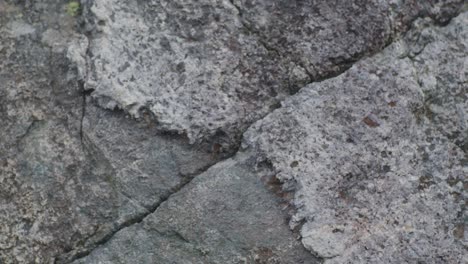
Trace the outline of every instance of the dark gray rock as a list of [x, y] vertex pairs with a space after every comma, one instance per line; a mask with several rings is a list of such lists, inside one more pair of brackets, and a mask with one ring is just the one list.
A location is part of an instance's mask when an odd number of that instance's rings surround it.
[[156, 134], [154, 129], [129, 118], [125, 114], [113, 113], [97, 108], [87, 99], [79, 80], [82, 73], [73, 65], [80, 62], [80, 49], [86, 49], [87, 39], [76, 33], [76, 19], [65, 14], [63, 1], [48, 1], [41, 3], [1, 3], [1, 25], [0, 78], [1, 126], [0, 159], [2, 165], [0, 171], [0, 228], [0, 263], [48, 263], [58, 256], [64, 260], [85, 252], [123, 226], [148, 213], [166, 197], [204, 168], [224, 157], [222, 149], [213, 154], [212, 146], [189, 146], [187, 140], [177, 136]]
[[92, 254], [73, 263], [318, 263], [316, 259], [307, 252], [296, 238], [297, 234], [292, 233], [287, 227], [284, 209], [279, 204], [283, 201], [268, 190], [260, 179], [261, 171], [254, 171], [246, 156], [239, 155], [234, 158], [219, 163], [197, 177], [187, 186], [161, 205], [154, 213], [145, 218], [143, 222], [121, 230], [106, 244], [94, 250]]
[[82, 42], [82, 37], [75, 32], [75, 19], [65, 14], [63, 1], [53, 1], [16, 3], [1, 1], [0, 6], [1, 19], [0, 82], [0, 103], [1, 107], [0, 130], [0, 159], [1, 163], [0, 176], [0, 263], [50, 263], [54, 257], [79, 246], [90, 237], [100, 232], [101, 226], [114, 221], [124, 221], [125, 217], [138, 213], [132, 202], [113, 187], [111, 180], [113, 176], [108, 166], [92, 158], [90, 153], [82, 143], [80, 134], [83, 111], [83, 101], [82, 88], [77, 81], [76, 71], [66, 55], [68, 42]]

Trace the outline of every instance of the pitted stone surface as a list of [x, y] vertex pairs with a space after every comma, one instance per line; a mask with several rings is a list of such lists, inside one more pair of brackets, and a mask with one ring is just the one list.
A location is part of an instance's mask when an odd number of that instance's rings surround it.
[[131, 201], [112, 186], [109, 180], [113, 178], [112, 169], [92, 158], [94, 152], [84, 148], [80, 138], [80, 123], [82, 116], [82, 97], [73, 64], [67, 59], [66, 49], [69, 42], [79, 42], [84, 39], [74, 31], [75, 20], [63, 13], [64, 2], [51, 0], [19, 3], [12, 1], [0, 1], [0, 227], [0, 263], [51, 263], [56, 256], [80, 246], [92, 236], [99, 233], [102, 226], [114, 224], [138, 213], [143, 209], [134, 206]]
[[[256, 109], [257, 113], [267, 113], [277, 94], [284, 97], [283, 87], [279, 82], [273, 83], [274, 76], [285, 76], [286, 72], [276, 65], [275, 58], [263, 47], [256, 43], [255, 38], [245, 33], [235, 14], [237, 10], [227, 1], [113, 1], [93, 1], [89, 16], [93, 21], [96, 28], [90, 44], [89, 73], [87, 83], [87, 89], [95, 89], [93, 95], [103, 107], [112, 109], [118, 106], [137, 116], [140, 108], [144, 107], [150, 110], [158, 120], [158, 126], [165, 130], [186, 133], [193, 142], [203, 132], [213, 135], [220, 129], [235, 129], [241, 119], [248, 121], [257, 116], [252, 110]], [[258, 69], [272, 69], [263, 75], [255, 73]], [[268, 89], [265, 83], [270, 83]]]
[[309, 85], [283, 103], [282, 107], [255, 124], [245, 135], [244, 145], [254, 147], [264, 159], [269, 160], [280, 181], [296, 183], [295, 205], [299, 209], [291, 225], [304, 221], [301, 231], [302, 241], [305, 247], [325, 259], [325, 263], [409, 263], [421, 261], [427, 263], [463, 263], [467, 261], [466, 208], [468, 171], [465, 145], [456, 142], [466, 142], [468, 136], [466, 127], [468, 108], [467, 93], [468, 13], [463, 13], [445, 27], [437, 27], [426, 21], [418, 21], [407, 37], [391, 45], [381, 53], [357, 63], [349, 70], [338, 77]]
[[86, 107], [78, 79], [86, 73], [77, 71], [75, 64], [86, 63], [83, 53], [87, 46], [87, 38], [77, 33], [75, 27], [76, 19], [64, 13], [64, 1], [55, 0], [42, 2], [14, 3], [0, 2], [0, 137], [0, 242], [0, 263], [51, 263], [57, 256], [90, 247], [131, 218], [140, 217], [182, 182], [223, 157], [224, 153], [212, 154], [211, 149], [201, 146], [190, 146], [187, 140], [175, 136], [159, 134], [147, 124], [130, 119], [122, 113], [110, 113], [89, 103]]
[[[466, 237], [459, 204], [465, 199], [462, 180], [466, 172], [466, 97], [466, 29], [459, 26], [464, 16], [444, 27], [458, 11], [463, 0], [427, 1], [417, 0], [335, 1], [235, 1], [155, 1], [83, 0], [75, 16], [66, 13], [68, 0], [0, 0], [0, 263], [120, 263], [258, 263], [317, 263], [316, 253], [330, 261], [385, 262], [394, 251], [393, 262], [412, 262], [415, 256], [430, 263], [433, 255], [448, 263], [460, 262], [460, 245]], [[236, 151], [244, 131], [252, 123], [268, 115], [282, 101], [308, 83], [333, 77], [368, 55], [376, 53], [413, 25], [414, 29], [385, 52], [354, 67], [345, 76], [308, 87], [263, 121], [265, 129], [252, 128], [245, 142], [258, 146], [223, 162]], [[299, 207], [292, 224], [304, 219], [302, 244], [297, 230], [287, 230], [292, 201]], [[324, 219], [355, 223], [360, 232], [351, 234], [348, 227], [316, 225]], [[389, 222], [380, 229], [383, 219], [368, 212], [386, 213], [381, 199], [389, 200]], [[417, 17], [430, 17], [443, 27], [431, 26], [429, 21], [411, 22]], [[290, 179], [282, 189], [279, 181], [264, 181], [278, 173], [279, 179]], [[329, 204], [329, 190], [339, 189], [337, 200]], [[309, 183], [323, 186], [312, 199]], [[318, 177], [318, 172], [341, 179], [340, 183]], [[380, 208], [362, 211], [362, 201]], [[324, 210], [314, 223], [311, 209]], [[414, 219], [424, 213], [424, 227]], [[294, 186], [299, 187], [295, 200], [291, 200]], [[263, 143], [268, 136], [275, 140], [268, 146]], [[394, 246], [411, 244], [401, 252]], [[341, 218], [332, 218], [332, 212], [342, 213]], [[320, 147], [312, 142], [327, 139]], [[255, 160], [271, 159], [256, 166]], [[350, 240], [356, 234], [363, 242]], [[426, 256], [429, 249], [436, 253]]]
[[138, 118], [140, 109], [148, 109], [158, 119], [158, 129], [186, 134], [193, 143], [220, 133], [237, 140], [246, 127], [266, 114], [288, 95], [307, 83], [339, 73], [359, 58], [380, 49], [406, 28], [416, 16], [431, 15], [435, 17], [440, 13], [455, 13], [462, 1], [449, 1], [442, 4], [429, 1], [334, 1], [231, 1], [225, 0], [181, 1], [143, 1], [99, 0], [88, 2], [85, 15], [88, 22], [90, 42], [86, 83], [86, 89], [94, 89], [93, 95], [103, 107], [111, 109], [118, 107]]

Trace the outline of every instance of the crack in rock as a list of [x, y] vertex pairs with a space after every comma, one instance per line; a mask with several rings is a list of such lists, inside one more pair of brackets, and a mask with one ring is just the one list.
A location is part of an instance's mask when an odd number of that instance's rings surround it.
[[[116, 234], [122, 230], [136, 224], [140, 223], [145, 220], [148, 216], [152, 214], [165, 202], [173, 195], [177, 193], [183, 189], [187, 185], [198, 175], [203, 173], [211, 167], [216, 165], [216, 164], [204, 169], [200, 172], [195, 175], [185, 177], [183, 181], [173, 188], [168, 194], [161, 196], [160, 200], [151, 207], [146, 210], [146, 212], [140, 214], [135, 217], [115, 226], [108, 232], [102, 237], [92, 242], [87, 246], [83, 248], [73, 250], [65, 255], [58, 257], [54, 262], [58, 264], [63, 263], [70, 263], [74, 261], [85, 257], [92, 253], [92, 251], [99, 247], [104, 245], [110, 241], [114, 236]], [[178, 235], [182, 238], [184, 237]]]
[[[157, 252], [161, 258], [176, 252], [182, 262], [194, 257], [200, 260], [216, 259], [218, 263], [255, 262], [263, 263], [312, 261], [284, 224], [277, 202], [251, 171], [255, 159], [271, 159], [272, 169], [283, 182], [298, 183], [296, 209], [292, 224], [305, 220], [303, 226], [297, 225], [304, 237], [303, 242], [309, 250], [327, 258], [352, 258], [359, 244], [343, 255], [339, 244], [349, 238], [349, 230], [340, 225], [318, 227], [307, 212], [313, 211], [314, 202], [305, 202], [300, 194], [324, 179], [301, 180], [303, 173], [326, 174], [328, 167], [315, 173], [315, 168], [328, 163], [342, 171], [330, 174], [341, 180], [337, 185], [331, 183], [319, 188], [336, 194], [335, 200], [359, 208], [366, 190], [373, 191], [375, 186], [394, 186], [391, 182], [375, 183], [371, 177], [405, 175], [406, 171], [393, 175], [396, 165], [379, 163], [395, 160], [395, 152], [414, 164], [404, 168], [424, 173], [405, 186], [434, 199], [445, 197], [444, 189], [451, 191], [447, 207], [464, 200], [463, 185], [455, 159], [467, 150], [466, 129], [466, 114], [463, 74], [452, 75], [466, 65], [448, 68], [460, 58], [452, 57], [462, 45], [454, 46], [449, 51], [427, 44], [434, 32], [417, 35], [411, 54], [391, 77], [367, 64], [368, 55], [382, 56], [380, 50], [408, 29], [416, 17], [428, 16], [442, 24], [448, 23], [462, 1], [342, 1], [221, 1], [189, 0], [181, 2], [166, 0], [131, 1], [115, 0], [82, 0], [82, 17], [64, 15], [64, 1], [45, 0], [20, 2], [0, 2], [0, 109], [4, 117], [0, 123], [0, 217], [0, 262], [45, 263], [57, 255], [57, 263], [99, 254], [108, 249], [120, 253], [118, 242], [134, 229], [144, 239], [155, 227], [161, 233], [142, 241], [159, 249], [158, 237], [167, 235], [174, 246], [166, 252]], [[333, 207], [335, 203], [325, 208], [322, 218], [335, 209], [357, 221], [361, 232], [374, 228], [366, 222], [373, 214]], [[232, 159], [219, 162], [222, 158], [244, 155], [243, 151], [237, 151], [242, 135], [249, 144], [260, 145], [245, 168]], [[392, 145], [395, 135], [408, 124], [412, 113], [416, 118], [413, 128], [426, 130], [405, 141], [408, 145]], [[360, 76], [369, 76], [372, 86], [356, 77], [345, 92], [330, 84], [354, 72], [357, 67]], [[463, 225], [456, 221], [447, 225], [449, 239], [463, 239]], [[404, 113], [396, 133], [384, 134], [394, 117], [389, 110]], [[380, 92], [392, 98], [406, 92], [407, 98], [382, 102], [391, 110], [373, 104], [381, 98], [371, 92]], [[444, 54], [448, 59], [436, 67], [443, 73], [434, 78], [434, 58], [430, 54]], [[327, 248], [316, 237], [333, 240], [341, 235], [336, 248]], [[354, 87], [369, 87], [359, 101]], [[149, 252], [137, 238], [134, 252]], [[245, 130], [257, 130], [256, 121], [270, 128], [251, 134]], [[286, 159], [270, 158], [292, 147]], [[368, 164], [358, 158], [370, 153], [375, 162]], [[407, 62], [412, 65], [413, 77], [403, 74]], [[412, 232], [412, 225], [393, 223], [405, 231]], [[303, 164], [323, 159], [309, 171]], [[329, 154], [346, 147], [341, 153], [352, 152], [346, 157]], [[422, 249], [413, 243], [408, 249], [419, 255]], [[395, 149], [372, 152], [384, 144]], [[310, 111], [301, 111], [302, 100], [306, 100]], [[403, 75], [408, 81], [400, 86], [397, 80]], [[413, 207], [404, 203], [401, 207], [415, 213]], [[346, 117], [358, 116], [352, 125]], [[412, 196], [409, 202], [426, 202]], [[283, 116], [284, 109], [292, 109], [290, 115]], [[387, 78], [384, 86], [375, 79]], [[434, 209], [447, 210], [436, 202]], [[314, 141], [327, 140], [321, 145], [313, 145]], [[300, 151], [303, 146], [312, 146], [304, 153]], [[314, 115], [323, 122], [310, 121]], [[91, 100], [110, 112], [96, 107]], [[328, 126], [337, 126], [329, 134]], [[338, 98], [327, 98], [327, 92]], [[431, 234], [437, 228], [423, 231]], [[175, 262], [166, 258], [162, 263]]]
[[[426, 19], [417, 20], [413, 29], [403, 38], [371, 57], [360, 61], [340, 76], [307, 86], [284, 102], [281, 108], [253, 125], [245, 134], [243, 146], [254, 150], [260, 161], [269, 160], [279, 180], [296, 182], [298, 186], [294, 202], [297, 212], [290, 224], [293, 228], [300, 220], [306, 220], [301, 228], [302, 242], [307, 249], [325, 259], [325, 263], [387, 263], [394, 262], [403, 263], [415, 259], [430, 263], [440, 262], [455, 263], [466, 257], [466, 249], [460, 232], [465, 210], [466, 186], [463, 182], [466, 174], [465, 152], [450, 139], [466, 140], [466, 129], [462, 115], [455, 113], [468, 111], [465, 82], [466, 78], [466, 45], [459, 45], [466, 42], [468, 12], [455, 17], [449, 24], [441, 27]], [[406, 56], [414, 47], [419, 54], [411, 59]], [[430, 43], [413, 36], [423, 33]], [[423, 94], [430, 94], [438, 100], [427, 100]], [[423, 52], [416, 49], [422, 44], [426, 44]], [[420, 108], [433, 110], [419, 113]]]
[[[190, 180], [184, 183], [183, 183], [176, 188], [176, 191], [171, 193], [171, 195], [164, 197], [162, 201], [157, 203], [154, 207], [140, 217], [136, 218], [125, 223], [120, 226], [113, 231], [112, 231], [111, 235], [107, 236], [98, 243], [97, 244], [98, 246], [107, 243], [113, 235], [122, 229], [132, 225], [136, 223], [140, 223], [145, 218], [156, 210], [162, 202], [166, 201], [172, 194], [176, 193], [181, 190], [184, 186], [192, 180]], [[243, 26], [247, 31], [256, 36], [259, 37], [258, 34], [244, 22], [242, 17], [242, 13], [239, 7], [232, 1], [230, 1], [235, 8], [238, 12], [240, 17], [239, 18]], [[280, 58], [282, 57], [280, 51], [266, 44], [265, 41], [259, 40], [259, 43], [267, 50], [273, 52]], [[312, 83], [313, 78], [311, 73], [307, 71], [307, 75], [308, 75], [311, 82]], [[346, 68], [340, 71], [337, 76], [346, 71], [348, 69]], [[336, 77], [331, 75], [331, 77], [325, 78], [319, 81], [322, 81], [326, 79]], [[346, 67], [352, 67], [354, 61]], [[92, 250], [89, 250], [85, 255], [86, 257]], [[269, 112], [264, 115], [267, 116], [272, 110]], [[306, 70], [308, 68], [302, 67]]]
[[[87, 87], [96, 89], [92, 95], [102, 107], [112, 109], [118, 106], [137, 118], [142, 107], [154, 114], [158, 123], [157, 129], [186, 134], [192, 143], [208, 138], [221, 131], [237, 142], [242, 132], [251, 124], [264, 116], [282, 100], [312, 81], [319, 81], [338, 75], [350, 67], [356, 61], [385, 47], [401, 32], [392, 23], [400, 23], [401, 31], [418, 16], [427, 14], [432, 6], [414, 3], [415, 9], [406, 9], [406, 5], [390, 7], [386, 2], [362, 6], [344, 3], [334, 7], [326, 3], [260, 2], [252, 8], [246, 9], [241, 8], [242, 2], [224, 1], [205, 5], [199, 2], [189, 1], [179, 6], [171, 2], [131, 2], [115, 0], [99, 0], [85, 4], [84, 9], [88, 28], [93, 28], [90, 40], [91, 57], [87, 66], [91, 72], [86, 81]], [[328, 31], [323, 25], [336, 24], [335, 32]], [[390, 13], [392, 17], [374, 15], [380, 13]], [[125, 22], [114, 17], [126, 17]]]

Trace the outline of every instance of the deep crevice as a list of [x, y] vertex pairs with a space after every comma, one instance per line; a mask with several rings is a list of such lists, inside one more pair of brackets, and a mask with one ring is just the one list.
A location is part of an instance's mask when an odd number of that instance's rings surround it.
[[90, 92], [85, 90], [84, 86], [84, 81], [78, 81], [79, 86], [81, 90], [80, 91], [82, 99], [81, 115], [80, 120], [80, 124], [79, 133], [81, 145], [83, 146], [83, 123], [85, 118], [86, 112], [86, 98], [90, 93]]

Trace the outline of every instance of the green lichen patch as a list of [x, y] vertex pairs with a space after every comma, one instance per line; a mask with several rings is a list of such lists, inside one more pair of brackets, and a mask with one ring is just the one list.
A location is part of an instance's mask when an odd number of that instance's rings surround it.
[[78, 15], [80, 10], [80, 3], [77, 1], [72, 1], [67, 4], [65, 10], [66, 8], [66, 13], [71, 16], [73, 16], [73, 17]]

